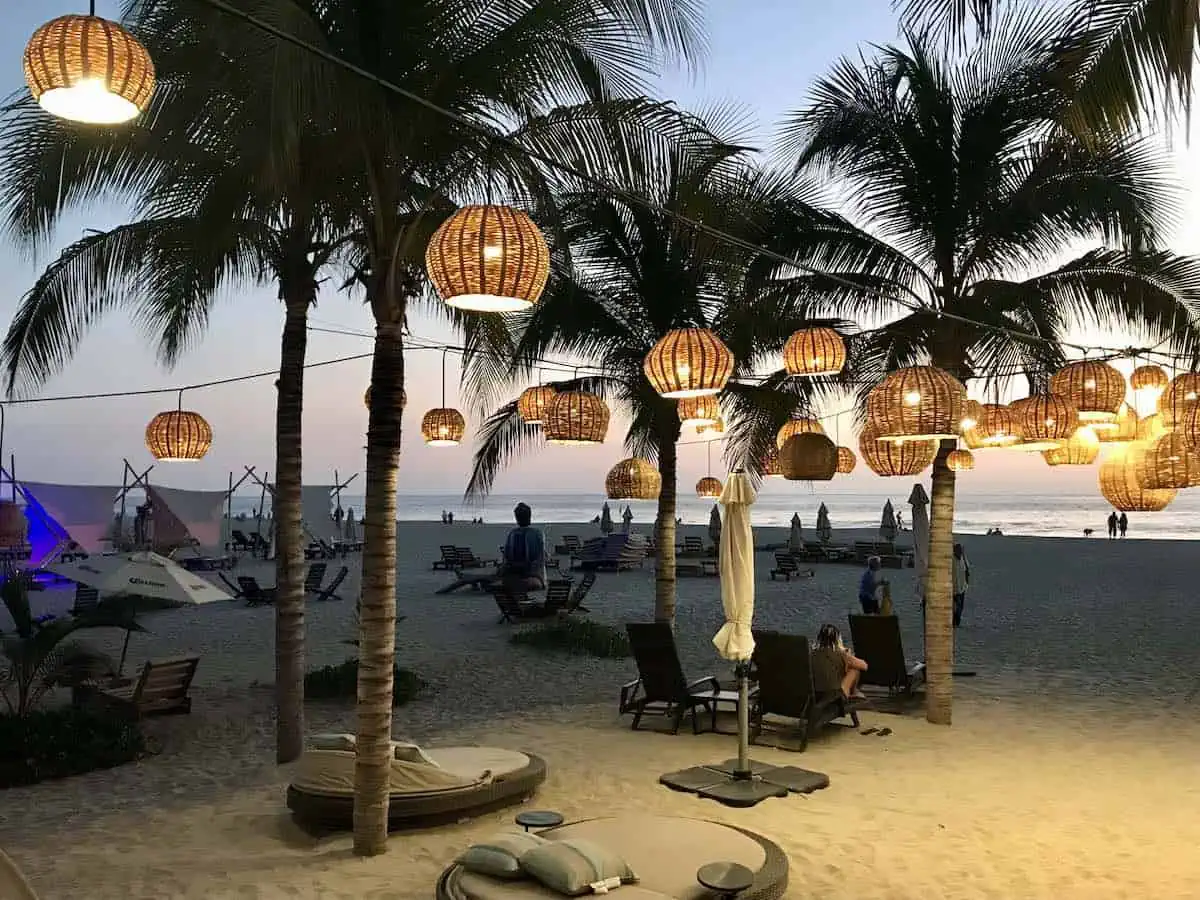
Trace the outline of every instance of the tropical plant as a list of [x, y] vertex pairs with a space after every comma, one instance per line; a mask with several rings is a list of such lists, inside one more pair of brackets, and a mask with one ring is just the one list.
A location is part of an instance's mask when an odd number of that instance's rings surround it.
[[[868, 383], [894, 368], [929, 361], [965, 381], [1025, 372], [1040, 376], [1061, 366], [1072, 327], [1126, 328], [1192, 354], [1200, 350], [1200, 260], [1156, 248], [1176, 209], [1177, 192], [1164, 161], [1145, 141], [1110, 137], [1082, 142], [1050, 124], [1071, 99], [1055, 85], [1055, 57], [1035, 29], [997, 26], [952, 63], [941, 57], [934, 37], [908, 34], [908, 48], [884, 47], [873, 60], [843, 60], [815, 85], [809, 105], [786, 120], [781, 145], [799, 173], [822, 178], [846, 200], [842, 212], [795, 224], [796, 260], [826, 274], [797, 276], [791, 287], [828, 313], [864, 319], [898, 318], [855, 339], [856, 366]], [[956, 476], [946, 464], [955, 442], [943, 441], [933, 468], [925, 649], [929, 676], [928, 719], [949, 725], [952, 699], [951, 551]], [[1103, 243], [1134, 250], [1098, 246], [1070, 259], [1071, 250]]]

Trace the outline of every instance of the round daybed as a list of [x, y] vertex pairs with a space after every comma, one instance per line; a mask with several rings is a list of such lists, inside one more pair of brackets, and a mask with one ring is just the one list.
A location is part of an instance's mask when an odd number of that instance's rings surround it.
[[[389, 826], [394, 829], [450, 821], [516, 804], [528, 799], [546, 778], [546, 762], [532, 754], [488, 747], [455, 747], [416, 751], [416, 758], [392, 760]], [[300, 822], [324, 828], [347, 829], [352, 827], [355, 752], [349, 750], [307, 750], [302, 756], [295, 776], [287, 791], [287, 805]]]
[[[740, 863], [756, 874], [752, 886], [737, 895], [739, 900], [779, 900], [788, 884], [788, 859], [780, 847], [765, 837], [732, 825], [690, 818], [633, 814], [577, 822], [538, 832], [545, 839], [586, 838], [621, 855], [640, 879], [636, 884], [625, 885], [613, 893], [622, 900], [698, 900], [714, 896], [697, 882], [697, 871], [708, 863], [723, 861]], [[562, 900], [561, 895], [531, 880], [506, 881], [470, 872], [455, 864], [443, 872], [436, 887], [436, 900]]]

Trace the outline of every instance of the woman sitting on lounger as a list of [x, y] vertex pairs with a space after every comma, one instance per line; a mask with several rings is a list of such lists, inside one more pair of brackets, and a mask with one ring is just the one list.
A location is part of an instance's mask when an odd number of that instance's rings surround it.
[[856, 689], [862, 672], [868, 669], [867, 663], [858, 658], [845, 647], [839, 630], [833, 624], [824, 624], [818, 632], [815, 648], [812, 653], [812, 666], [815, 691], [819, 694], [840, 691], [847, 699], [863, 699], [864, 695]]

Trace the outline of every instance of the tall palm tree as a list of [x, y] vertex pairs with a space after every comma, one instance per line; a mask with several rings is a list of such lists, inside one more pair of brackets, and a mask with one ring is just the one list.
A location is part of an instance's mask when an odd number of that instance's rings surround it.
[[[821, 178], [846, 199], [841, 213], [794, 224], [797, 260], [826, 274], [796, 276], [791, 289], [813, 296], [825, 312], [861, 319], [900, 315], [885, 327], [856, 338], [860, 372], [878, 377], [894, 367], [929, 361], [963, 379], [988, 379], [1014, 369], [1040, 374], [1064, 362], [1063, 342], [1072, 327], [1131, 328], [1192, 353], [1200, 347], [1200, 260], [1156, 248], [1175, 211], [1177, 193], [1164, 161], [1147, 143], [1133, 139], [1078, 140], [1046, 123], [1072, 99], [1057, 89], [1053, 76], [1054, 54], [1033, 30], [997, 28], [953, 63], [939, 57], [933, 37], [910, 34], [907, 48], [885, 47], [870, 61], [843, 60], [815, 85], [809, 105], [789, 117], [781, 145], [801, 174]], [[946, 460], [955, 442], [943, 441], [933, 467], [925, 653], [930, 679], [927, 714], [930, 722], [950, 724], [952, 652], [950, 568], [955, 482]], [[1095, 247], [1067, 260], [1072, 249]], [[1104, 243], [1140, 250], [1108, 249]]]

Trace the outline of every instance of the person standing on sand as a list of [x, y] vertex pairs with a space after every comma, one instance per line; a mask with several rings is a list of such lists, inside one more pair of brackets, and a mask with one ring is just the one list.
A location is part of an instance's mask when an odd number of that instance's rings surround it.
[[1118, 525], [1120, 538], [1124, 539], [1126, 536], [1128, 525], [1128, 518], [1125, 512], [1122, 512], [1118, 520]]
[[514, 509], [516, 527], [510, 530], [505, 540], [501, 576], [505, 589], [511, 596], [545, 588], [545, 562], [544, 539], [540, 531], [531, 526], [531, 508], [521, 501]]
[[881, 559], [877, 556], [868, 557], [867, 566], [860, 580], [859, 589], [859, 600], [864, 614], [878, 614], [880, 610], [878, 593], [881, 587], [888, 582], [881, 577]]
[[1110, 515], [1107, 520], [1108, 533], [1109, 539], [1115, 539], [1117, 535], [1118, 525], [1118, 518], [1115, 509]]
[[953, 586], [953, 627], [957, 628], [960, 626], [965, 604], [965, 594], [969, 585], [970, 575], [970, 569], [962, 544], [956, 542], [953, 546], [953, 570], [952, 574]]

